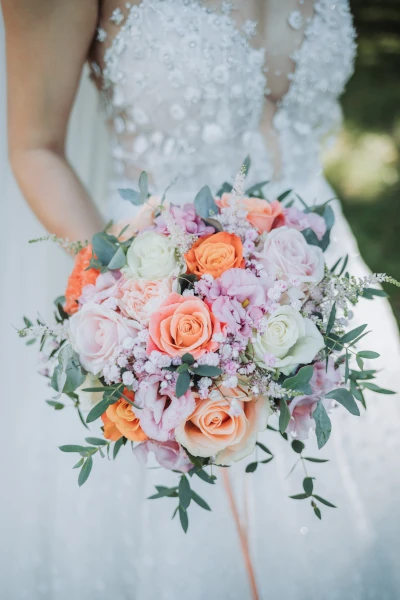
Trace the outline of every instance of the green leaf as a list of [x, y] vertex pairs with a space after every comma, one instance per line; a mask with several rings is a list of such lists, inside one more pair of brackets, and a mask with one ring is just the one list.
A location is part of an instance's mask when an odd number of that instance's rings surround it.
[[192, 368], [191, 367], [191, 371], [195, 374], [199, 376], [211, 377], [215, 377], [220, 375], [222, 374], [222, 370], [220, 368], [212, 366], [204, 365], [199, 365], [198, 367]]
[[279, 425], [279, 429], [281, 434], [284, 434], [289, 423], [291, 416], [286, 400], [283, 397], [280, 401], [280, 408]]
[[218, 208], [214, 200], [213, 196], [209, 187], [205, 185], [198, 193], [195, 198], [194, 202], [196, 214], [204, 218], [209, 218], [214, 214], [218, 214]]
[[307, 499], [309, 497], [306, 493], [302, 493], [300, 494], [289, 496], [291, 499], [300, 500]]
[[124, 189], [118, 189], [118, 192], [122, 199], [128, 201], [135, 206], [139, 206], [143, 204], [145, 202], [141, 200], [141, 196], [139, 192], [128, 188]]
[[264, 460], [260, 461], [258, 461], [262, 464], [266, 464], [270, 462], [274, 459], [274, 456], [273, 455], [268, 458]]
[[116, 252], [117, 248], [115, 241], [118, 239], [103, 232], [100, 233], [96, 233], [92, 238], [93, 250], [94, 253], [103, 266], [108, 266]]
[[257, 441], [256, 444], [256, 446], [260, 447], [264, 452], [272, 456], [273, 456], [273, 454], [265, 445], [260, 442]]
[[179, 506], [179, 514], [181, 525], [185, 533], [187, 533], [188, 527], [188, 516], [186, 511], [183, 507]]
[[80, 468], [83, 464], [85, 459], [83, 457], [74, 465], [73, 469], [75, 469]]
[[347, 350], [346, 349], [345, 360], [345, 383], [347, 384], [349, 377], [349, 354]]
[[351, 393], [352, 393], [356, 400], [357, 400], [362, 403], [363, 407], [366, 408], [366, 403], [362, 392], [359, 387], [358, 387], [354, 381], [351, 381], [350, 386]]
[[259, 462], [252, 462], [246, 466], [245, 472], [248, 473], [252, 473], [257, 469], [258, 463]]
[[194, 473], [195, 474], [201, 479], [207, 483], [212, 484], [214, 484], [216, 479], [217, 478], [213, 475], [210, 475], [205, 471], [202, 469], [198, 469], [200, 470], [195, 470]]
[[56, 410], [60, 410], [64, 408], [65, 406], [65, 405], [56, 401], [50, 400], [46, 400], [46, 403], [50, 406], [51, 406]]
[[312, 366], [306, 366], [301, 368], [295, 376], [285, 379], [282, 385], [283, 388], [298, 391], [304, 394], [312, 394], [312, 390], [309, 383], [313, 375], [313, 371], [314, 371]]
[[[356, 361], [358, 366], [359, 367], [361, 371], [362, 370], [364, 369], [364, 363], [362, 359], [358, 354], [356, 357]], [[347, 384], [347, 380], [346, 378], [346, 382]]]
[[107, 440], [102, 439], [100, 438], [92, 437], [88, 437], [84, 439], [86, 440], [85, 441], [92, 445], [97, 446], [103, 446], [107, 444]]
[[336, 315], [336, 303], [334, 303], [331, 310], [328, 322], [326, 331], [326, 335], [329, 336], [335, 323]]
[[179, 500], [180, 506], [186, 510], [189, 506], [192, 498], [190, 484], [186, 476], [182, 475], [180, 479], [179, 488], [178, 487], [179, 495]]
[[306, 228], [306, 229], [301, 231], [302, 234], [309, 245], [311, 245], [319, 247], [320, 243], [318, 238], [315, 232], [310, 228]]
[[224, 182], [220, 189], [218, 190], [217, 195], [219, 197], [220, 197], [225, 193], [231, 193], [233, 188], [233, 187], [230, 183]]
[[310, 477], [305, 477], [303, 481], [303, 487], [305, 494], [307, 494], [308, 497], [312, 495], [313, 489], [313, 479]]
[[78, 485], [81, 486], [85, 483], [89, 476], [91, 472], [93, 464], [93, 460], [91, 456], [86, 459], [86, 460], [83, 465], [79, 474], [78, 481]]
[[211, 509], [209, 505], [205, 502], [203, 498], [200, 497], [197, 493], [192, 490], [191, 491], [192, 500], [196, 503], [202, 508], [206, 510], [211, 511]]
[[139, 182], [138, 182], [140, 194], [139, 199], [143, 205], [146, 200], [147, 200], [148, 194], [148, 177], [147, 173], [144, 171], [140, 174], [139, 178]]
[[109, 270], [121, 269], [126, 263], [126, 257], [122, 247], [118, 247], [118, 248], [108, 265]]
[[178, 366], [176, 370], [179, 374], [189, 370], [189, 365], [186, 363], [182, 363], [182, 364]]
[[316, 425], [316, 433], [318, 448], [321, 449], [327, 442], [330, 436], [331, 432], [331, 422], [327, 413], [321, 401], [319, 401], [316, 407], [313, 412], [313, 417], [315, 421]]
[[319, 506], [313, 505], [313, 509], [316, 516], [321, 520], [322, 518], [320, 509], [317, 507]]
[[193, 364], [195, 361], [194, 357], [189, 353], [185, 353], [182, 357], [182, 362], [188, 364], [189, 366]]
[[363, 333], [367, 326], [367, 324], [364, 324], [352, 330], [344, 335], [340, 338], [340, 343], [343, 344], [351, 342], [356, 339], [359, 335]]
[[324, 463], [329, 462], [328, 459], [321, 459], [310, 457], [303, 457], [303, 459], [309, 461], [309, 462], [318, 463]]
[[62, 452], [71, 453], [79, 453], [85, 451], [86, 451], [87, 448], [83, 446], [79, 445], [64, 445], [59, 447], [59, 448]]
[[362, 294], [362, 297], [373, 300], [372, 299], [376, 296], [377, 297], [388, 297], [388, 295], [384, 290], [371, 288], [365, 288]]
[[358, 351], [358, 356], [364, 359], [376, 359], [380, 357], [380, 354], [376, 352], [370, 351], [360, 351], [359, 353]]
[[292, 192], [292, 189], [288, 189], [277, 197], [277, 199], [279, 202], [283, 202]]
[[190, 375], [188, 371], [183, 371], [185, 372], [180, 373], [177, 380], [176, 385], [176, 394], [177, 398], [178, 398], [184, 395], [187, 391], [189, 389], [191, 380]]
[[254, 197], [254, 195], [261, 195], [263, 187], [269, 183], [269, 181], [262, 181], [262, 182], [254, 184], [254, 185], [250, 187], [246, 190], [245, 195], [250, 197]]
[[299, 440], [293, 440], [291, 445], [293, 450], [300, 455], [302, 451], [303, 451], [305, 447], [304, 443]]
[[348, 263], [349, 257], [348, 253], [345, 257], [344, 262], [342, 266], [341, 270], [339, 274], [339, 276], [342, 276], [345, 271], [346, 268]]
[[113, 459], [115, 460], [121, 448], [126, 442], [126, 438], [122, 437], [120, 439], [115, 442], [113, 449]]
[[157, 499], [165, 497], [178, 497], [177, 489], [176, 487], [170, 488], [163, 486], [156, 486], [157, 492], [158, 493], [151, 496], [147, 498], [150, 499]]
[[377, 393], [391, 395], [397, 393], [394, 391], [382, 388], [373, 383], [363, 381], [362, 384], [363, 387], [368, 389]]
[[243, 163], [243, 173], [246, 178], [247, 176], [251, 165], [251, 161], [250, 156], [246, 156]]
[[314, 498], [323, 504], [327, 506], [332, 508], [336, 508], [336, 506], [331, 503], [323, 498], [315, 494], [314, 493], [313, 498]]
[[352, 414], [356, 416], [360, 416], [360, 412], [357, 404], [354, 399], [352, 394], [348, 390], [344, 388], [340, 388], [331, 391], [324, 396], [327, 398], [334, 399], [342, 405]]
[[90, 423], [93, 422], [99, 418], [105, 412], [112, 402], [111, 402], [107, 399], [102, 398], [104, 399], [100, 401], [100, 402], [93, 407], [89, 413], [86, 418], [86, 423]]
[[336, 269], [342, 260], [342, 258], [339, 258], [336, 262], [332, 267], [330, 270], [331, 273], [334, 273]]

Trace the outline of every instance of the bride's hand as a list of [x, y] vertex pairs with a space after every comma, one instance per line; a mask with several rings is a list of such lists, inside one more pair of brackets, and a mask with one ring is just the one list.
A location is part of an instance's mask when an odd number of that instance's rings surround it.
[[67, 124], [82, 71], [96, 29], [98, 5], [97, 0], [3, 0], [2, 6], [6, 30], [6, 41], [8, 88], [8, 111], [9, 157], [17, 181], [28, 203], [49, 232], [74, 240], [89, 238], [103, 226], [100, 215], [77, 176], [65, 159], [65, 145]]

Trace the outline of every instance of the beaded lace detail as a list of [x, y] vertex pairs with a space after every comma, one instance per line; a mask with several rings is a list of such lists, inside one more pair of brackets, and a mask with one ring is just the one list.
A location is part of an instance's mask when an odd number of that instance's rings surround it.
[[[265, 50], [253, 48], [249, 40], [255, 33], [256, 22], [247, 20], [240, 30], [231, 12], [231, 2], [222, 2], [220, 11], [212, 11], [200, 0], [144, 0], [138, 5], [124, 5], [128, 10], [115, 9], [110, 20], [119, 26], [119, 30], [105, 51], [103, 70], [92, 64], [94, 74], [102, 78], [102, 92], [113, 135], [114, 186], [134, 181], [141, 170], [149, 171], [155, 191], [162, 191], [178, 175], [175, 191], [196, 190], [207, 182], [214, 188], [226, 179], [231, 179], [248, 153], [252, 160], [252, 178], [257, 180], [274, 179], [274, 171], [265, 141], [259, 132], [265, 99], [268, 92]], [[305, 23], [303, 42], [291, 57], [295, 64], [288, 92], [277, 104], [273, 125], [278, 137], [281, 156], [280, 184], [294, 184], [311, 176], [320, 169], [319, 155], [322, 140], [340, 124], [341, 114], [338, 98], [352, 72], [355, 52], [354, 30], [347, 0], [317, 0], [314, 4], [314, 16]], [[97, 38], [108, 43], [106, 30], [100, 27]]]

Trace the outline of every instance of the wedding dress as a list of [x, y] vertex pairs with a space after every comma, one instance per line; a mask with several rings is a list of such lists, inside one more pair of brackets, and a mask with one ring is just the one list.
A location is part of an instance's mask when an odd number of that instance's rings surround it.
[[[324, 179], [320, 160], [321, 145], [340, 124], [339, 96], [352, 71], [355, 49], [353, 25], [347, 0], [240, 2], [202, 2], [198, 0], [147, 0], [134, 4], [114, 0], [106, 2], [91, 59], [91, 70], [98, 85], [111, 132], [113, 168], [109, 183], [108, 212], [115, 220], [132, 215], [135, 208], [120, 199], [116, 189], [134, 186], [141, 169], [149, 173], [153, 193], [161, 193], [176, 179], [167, 196], [172, 203], [190, 202], [204, 183], [216, 190], [224, 180], [231, 181], [247, 155], [252, 159], [248, 183], [271, 180], [265, 191], [271, 199], [292, 187], [309, 203], [325, 201], [335, 195]], [[51, 397], [48, 390], [39, 386], [28, 363], [33, 363], [20, 341], [12, 341], [2, 353], [2, 399], [0, 407], [3, 446], [0, 511], [0, 576], [2, 595], [6, 600], [99, 600], [161, 600], [246, 599], [252, 597], [238, 535], [219, 468], [217, 487], [195, 480], [193, 486], [213, 508], [211, 513], [191, 505], [188, 535], [171, 516], [176, 504], [169, 499], [146, 501], [156, 484], [174, 485], [177, 475], [158, 469], [141, 469], [127, 448], [113, 464], [99, 458], [87, 483], [79, 490], [70, 457], [57, 451], [57, 444], [81, 442], [86, 434], [71, 409], [53, 413], [39, 398]], [[287, 477], [297, 457], [279, 435], [268, 430], [261, 439], [275, 453], [275, 459], [252, 474], [244, 474], [244, 463], [228, 469], [241, 517], [247, 530], [259, 597], [268, 600], [396, 600], [399, 588], [398, 545], [400, 530], [400, 417], [396, 397], [370, 395], [368, 409], [358, 420], [339, 408], [332, 416], [334, 434], [320, 454], [311, 440], [306, 455], [332, 459], [329, 463], [309, 468], [318, 493], [339, 507], [324, 509], [321, 522], [316, 519], [308, 503], [287, 499], [300, 491], [303, 474], [299, 466]], [[36, 310], [62, 290], [65, 271], [59, 267], [55, 283], [51, 281], [61, 256], [42, 264], [40, 250], [1, 272], [5, 290], [12, 290], [19, 310], [28, 303], [17, 299], [25, 293]], [[358, 319], [375, 329], [365, 346], [381, 352], [382, 385], [398, 390], [399, 346], [396, 325], [386, 299], [361, 303]], [[350, 256], [349, 268], [359, 276], [368, 272], [337, 203], [333, 254]], [[2, 331], [10, 328], [9, 314], [18, 316], [7, 295], [2, 296]], [[25, 284], [16, 284], [15, 268], [25, 275]], [[24, 222], [22, 235], [34, 237], [35, 233]], [[257, 32], [255, 19], [266, 15]], [[14, 241], [15, 257], [22, 258]]]

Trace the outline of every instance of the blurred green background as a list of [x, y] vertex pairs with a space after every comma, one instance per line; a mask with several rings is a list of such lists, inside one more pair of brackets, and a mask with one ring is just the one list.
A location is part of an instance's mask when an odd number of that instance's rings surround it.
[[[373, 271], [386, 272], [400, 281], [400, 2], [395, 0], [350, 0], [358, 37], [358, 53], [354, 75], [348, 84], [343, 100], [345, 127], [336, 145], [326, 157], [328, 178], [342, 201], [344, 211], [357, 238], [362, 256]], [[390, 300], [400, 324], [400, 289], [390, 286], [386, 289], [390, 294]]]

